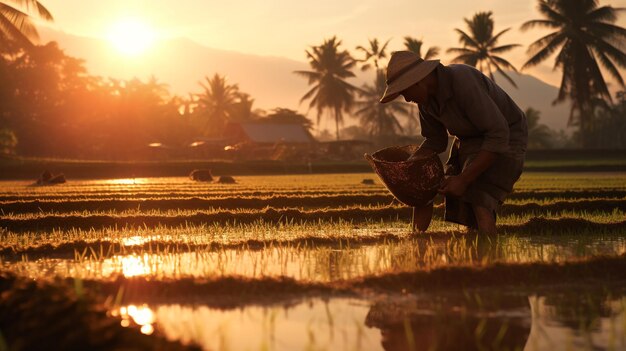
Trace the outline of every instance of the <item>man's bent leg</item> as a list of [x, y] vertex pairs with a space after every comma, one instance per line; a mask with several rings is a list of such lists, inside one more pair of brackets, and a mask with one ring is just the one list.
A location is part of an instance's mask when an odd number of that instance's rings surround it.
[[485, 207], [481, 206], [473, 205], [473, 210], [477, 221], [478, 227], [479, 232], [490, 235], [496, 233], [496, 220], [493, 211]]
[[432, 218], [433, 212], [433, 202], [431, 201], [430, 203], [424, 206], [420, 207], [413, 207], [413, 231], [421, 232], [425, 232], [428, 228]]

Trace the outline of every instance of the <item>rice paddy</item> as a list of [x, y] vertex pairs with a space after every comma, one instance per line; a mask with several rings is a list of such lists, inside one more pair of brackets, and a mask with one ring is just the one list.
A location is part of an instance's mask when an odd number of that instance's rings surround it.
[[[57, 186], [32, 186], [28, 182], [2, 181], [0, 189], [0, 345], [37, 346], [29, 337], [38, 323], [52, 322], [58, 313], [76, 313], [76, 319], [92, 325], [78, 338], [67, 326], [41, 336], [94, 345], [129, 345], [139, 348], [230, 350], [421, 350], [485, 349], [626, 349], [626, 173], [525, 173], [498, 215], [498, 235], [486, 237], [442, 221], [442, 199], [436, 198], [435, 215], [428, 233], [410, 232], [411, 210], [394, 199], [377, 179], [373, 185], [361, 182], [373, 174], [349, 174], [236, 177], [237, 184], [198, 183], [185, 178], [150, 178], [72, 181]], [[11, 324], [8, 318], [30, 318], [45, 309], [38, 322], [27, 328]]]

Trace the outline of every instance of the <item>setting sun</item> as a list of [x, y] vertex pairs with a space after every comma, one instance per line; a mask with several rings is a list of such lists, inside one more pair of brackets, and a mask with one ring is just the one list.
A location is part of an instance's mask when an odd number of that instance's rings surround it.
[[139, 20], [133, 19], [125, 19], [113, 24], [110, 29], [108, 35], [108, 39], [117, 50], [122, 53], [129, 56], [135, 56], [141, 54], [151, 47], [156, 39], [155, 31], [149, 26]]

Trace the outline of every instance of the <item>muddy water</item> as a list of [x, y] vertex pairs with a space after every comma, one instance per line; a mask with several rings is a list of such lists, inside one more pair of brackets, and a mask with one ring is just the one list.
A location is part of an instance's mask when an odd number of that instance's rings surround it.
[[469, 292], [434, 296], [424, 295], [381, 296], [364, 299], [345, 298], [307, 299], [282, 305], [241, 307], [237, 309], [220, 310], [201, 305], [133, 305], [112, 309], [110, 313], [121, 320], [122, 325], [139, 324], [144, 333], [161, 333], [171, 339], [196, 344], [207, 350], [474, 350], [486, 349], [555, 350], [626, 349], [626, 292], [623, 288], [595, 289], [580, 289], [576, 287], [563, 287], [540, 292], [526, 293]]
[[48, 259], [4, 261], [2, 267], [32, 278], [56, 276], [90, 279], [107, 278], [122, 275], [127, 277], [140, 276], [155, 278], [176, 278], [191, 277], [200, 278], [230, 276], [234, 275], [255, 278], [274, 276], [284, 276], [306, 281], [328, 282], [361, 277], [377, 274], [405, 272], [455, 265], [485, 265], [495, 263], [560, 262], [572, 259], [601, 255], [620, 255], [626, 253], [626, 238], [617, 236], [585, 237], [522, 237], [507, 236], [492, 240], [471, 241], [463, 237], [440, 240], [429, 240], [414, 239], [370, 245], [335, 248], [327, 247], [273, 246], [258, 250], [235, 249], [172, 253], [139, 253], [106, 257], [93, 257], [91, 252], [82, 258], [70, 259]]

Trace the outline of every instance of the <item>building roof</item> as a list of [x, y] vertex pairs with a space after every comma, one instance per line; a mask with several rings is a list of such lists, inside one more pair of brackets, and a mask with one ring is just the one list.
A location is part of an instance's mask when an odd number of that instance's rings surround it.
[[315, 142], [315, 140], [308, 130], [300, 124], [282, 124], [260, 123], [238, 123], [242, 131], [249, 140], [249, 141], [259, 143], [274, 143], [278, 142], [293, 143], [310, 143]]

